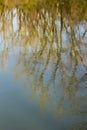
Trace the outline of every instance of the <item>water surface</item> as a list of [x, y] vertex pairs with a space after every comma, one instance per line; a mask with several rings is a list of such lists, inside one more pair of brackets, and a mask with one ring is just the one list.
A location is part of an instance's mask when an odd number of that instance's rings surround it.
[[12, 2], [10, 0], [6, 1], [2, 1], [0, 4], [0, 129], [3, 130], [41, 130], [87, 130], [87, 11], [86, 7], [87, 3], [86, 0], [80, 1], [79, 0], [70, 2], [64, 1], [61, 2], [58, 0], [55, 5], [55, 0], [54, 2], [50, 2], [47, 0], [48, 4], [44, 2], [45, 3], [38, 3], [38, 0], [29, 3], [28, 1], [23, 2], [19, 1]]

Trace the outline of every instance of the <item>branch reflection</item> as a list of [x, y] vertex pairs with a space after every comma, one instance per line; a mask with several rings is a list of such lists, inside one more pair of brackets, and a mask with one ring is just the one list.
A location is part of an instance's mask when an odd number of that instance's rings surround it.
[[[32, 99], [36, 95], [38, 95], [38, 106], [40, 111], [46, 107], [54, 112], [53, 113], [57, 118], [65, 114], [71, 115], [75, 112], [79, 113], [83, 113], [84, 110], [80, 109], [82, 104], [84, 104], [87, 100], [87, 94], [82, 95], [84, 96], [79, 96], [79, 93], [83, 93], [80, 91], [82, 90], [81, 85], [86, 92], [87, 88], [86, 86], [87, 82], [86, 80], [87, 78], [87, 60], [86, 56], [87, 52], [87, 27], [86, 22], [87, 18], [85, 9], [82, 8], [82, 12], [84, 12], [84, 18], [78, 15], [79, 9], [76, 11], [77, 4], [71, 3], [76, 6], [67, 6], [64, 1], [57, 3], [55, 11], [47, 9], [46, 4], [40, 11], [36, 8], [32, 11], [28, 11], [28, 9], [23, 9], [23, 7], [17, 6], [11, 9], [6, 6], [2, 5], [0, 11], [0, 18], [1, 16], [0, 23], [0, 47], [1, 49], [0, 54], [2, 58], [0, 60], [2, 64], [0, 64], [0, 69], [1, 69], [10, 63], [9, 56], [12, 53], [17, 53], [17, 57], [13, 68], [15, 71], [15, 76], [17, 80], [24, 76], [26, 77], [25, 84], [26, 92], [29, 88], [31, 91], [29, 98]], [[87, 104], [85, 104], [85, 108], [87, 108]], [[67, 109], [67, 114], [66, 112]]]

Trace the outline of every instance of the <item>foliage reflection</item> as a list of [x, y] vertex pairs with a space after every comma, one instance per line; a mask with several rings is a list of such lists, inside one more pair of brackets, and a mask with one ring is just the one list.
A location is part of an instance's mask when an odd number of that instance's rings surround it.
[[[87, 94], [83, 94], [83, 96], [79, 96], [82, 90], [81, 85], [86, 92], [87, 86], [86, 88], [87, 80], [86, 82], [87, 77], [87, 60], [86, 56], [87, 52], [87, 40], [86, 42], [87, 36], [87, 0], [64, 0], [60, 1], [55, 0], [51, 2], [48, 0], [37, 2], [40, 0], [36, 0], [30, 3], [33, 6], [30, 6], [28, 0], [23, 3], [15, 1], [15, 4], [7, 4], [10, 2], [9, 0], [5, 2], [1, 1], [0, 6], [0, 18], [1, 16], [0, 23], [0, 47], [1, 49], [0, 54], [2, 58], [0, 60], [0, 69], [6, 66], [5, 65], [9, 63], [9, 54], [17, 52], [17, 58], [15, 62], [14, 68], [15, 72], [15, 77], [18, 79], [25, 75], [26, 78], [25, 87], [27, 90], [29, 87], [29, 82], [31, 85], [31, 93], [29, 97], [34, 97], [37, 93], [39, 96], [39, 100], [38, 98], [39, 106], [40, 111], [46, 107], [53, 109], [53, 114], [59, 117], [63, 114], [70, 114], [75, 113], [73, 112], [82, 113], [87, 112], [85, 108], [87, 108], [87, 103], [84, 107], [81, 111], [80, 109], [82, 104], [84, 104], [87, 100]], [[38, 9], [38, 4], [42, 5], [43, 2], [43, 7]], [[68, 109], [67, 113], [66, 113], [66, 109]], [[58, 95], [60, 95], [58, 100]], [[59, 94], [61, 91], [61, 95]], [[67, 107], [69, 103], [68, 108]]]

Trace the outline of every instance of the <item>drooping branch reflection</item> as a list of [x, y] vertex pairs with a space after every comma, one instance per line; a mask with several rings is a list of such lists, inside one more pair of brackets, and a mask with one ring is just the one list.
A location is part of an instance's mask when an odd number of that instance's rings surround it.
[[[79, 96], [81, 90], [80, 86], [83, 81], [83, 86], [86, 91], [86, 86], [87, 80], [86, 82], [87, 74], [87, 60], [86, 56], [87, 52], [86, 53], [87, 47], [87, 30], [85, 17], [84, 20], [79, 18], [77, 20], [70, 18], [75, 16], [72, 12], [73, 7], [70, 13], [63, 14], [63, 9], [67, 9], [67, 4], [65, 7], [63, 3], [59, 3], [56, 7], [56, 13], [52, 11], [52, 12], [44, 8], [39, 11], [34, 10], [31, 12], [26, 9], [21, 9], [17, 7], [10, 9], [3, 7], [0, 12], [1, 19], [0, 20], [0, 35], [1, 39], [0, 44], [1, 49], [0, 54], [2, 58], [3, 62], [9, 62], [9, 54], [17, 52], [17, 58], [15, 64], [13, 68], [15, 71], [15, 76], [17, 80], [24, 76], [26, 77], [25, 84], [24, 88], [32, 90], [29, 96], [30, 100], [31, 99], [38, 94], [38, 104], [40, 111], [46, 107], [50, 107], [54, 114], [58, 117], [62, 116], [62, 114], [73, 114], [71, 113], [85, 111], [80, 109], [81, 105], [87, 100], [87, 95]], [[2, 68], [7, 63], [2, 63], [4, 64], [0, 66], [1, 70]], [[83, 77], [86, 80], [82, 81]], [[85, 106], [87, 109], [87, 104]], [[66, 108], [68, 111], [66, 113]]]

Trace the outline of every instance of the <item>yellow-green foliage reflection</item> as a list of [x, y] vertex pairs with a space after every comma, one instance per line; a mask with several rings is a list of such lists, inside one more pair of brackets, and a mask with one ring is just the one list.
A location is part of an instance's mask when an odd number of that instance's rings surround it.
[[[63, 108], [63, 105], [69, 102], [68, 113], [66, 114], [72, 114], [76, 109], [76, 112], [80, 113], [80, 107], [81, 103], [84, 103], [87, 99], [87, 95], [79, 97], [76, 96], [79, 91], [81, 91], [79, 86], [83, 82], [83, 86], [86, 90], [86, 83], [87, 73], [85, 73], [87, 70], [87, 60], [86, 56], [87, 52], [87, 46], [86, 42], [87, 36], [87, 1], [85, 0], [43, 0], [45, 1], [39, 0], [27, 0], [23, 1], [19, 0], [19, 1], [2, 0], [0, 3], [0, 17], [1, 15], [0, 23], [0, 30], [1, 36], [3, 40], [4, 48], [0, 53], [2, 60], [1, 58], [3, 64], [0, 64], [0, 68], [4, 67], [6, 63], [9, 63], [9, 51], [12, 51], [14, 54], [14, 47], [19, 50], [19, 51], [16, 63], [14, 67], [16, 80], [17, 80], [24, 76], [28, 79], [25, 83], [24, 89], [29, 90], [29, 81], [31, 86], [31, 94], [28, 96], [33, 98], [39, 93], [38, 104], [40, 111], [47, 105], [49, 111], [49, 107], [53, 109], [53, 114], [59, 117], [64, 113], [66, 108]], [[81, 74], [81, 78], [78, 71], [79, 67], [85, 68], [84, 69]], [[60, 91], [61, 89], [61, 95], [58, 102], [57, 97]], [[80, 30], [83, 29], [83, 32]]]

